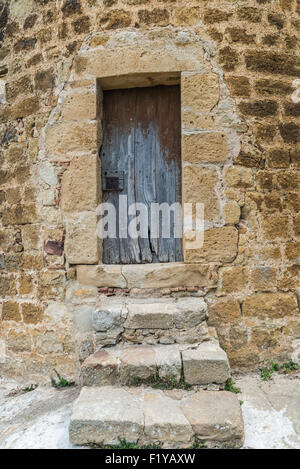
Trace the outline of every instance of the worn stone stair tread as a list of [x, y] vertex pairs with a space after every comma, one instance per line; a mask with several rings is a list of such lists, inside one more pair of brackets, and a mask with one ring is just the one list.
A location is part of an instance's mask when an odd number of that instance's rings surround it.
[[226, 354], [215, 339], [196, 345], [183, 344], [163, 345], [133, 345], [121, 344], [113, 347], [102, 349], [86, 359], [81, 367], [81, 382], [83, 386], [98, 386], [119, 384], [126, 385], [132, 385], [158, 378], [162, 380], [172, 379], [179, 382], [182, 377], [182, 369], [184, 376], [185, 382], [192, 385], [224, 384], [230, 375], [229, 363]]
[[206, 442], [210, 446], [241, 447], [243, 443], [243, 422], [240, 402], [234, 394], [224, 391], [185, 391], [181, 390], [163, 391], [145, 387], [133, 388], [109, 386], [102, 387], [84, 387], [74, 405], [69, 430], [70, 440], [73, 444], [82, 445], [89, 445], [93, 444], [104, 445], [118, 444], [120, 439], [143, 445], [156, 444], [165, 448], [187, 448], [192, 446], [195, 437]]

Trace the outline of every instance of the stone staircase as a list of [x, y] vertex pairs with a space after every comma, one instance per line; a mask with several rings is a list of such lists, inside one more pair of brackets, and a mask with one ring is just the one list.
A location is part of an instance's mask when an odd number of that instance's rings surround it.
[[120, 439], [144, 445], [155, 445], [165, 448], [187, 448], [192, 446], [195, 439], [204, 440], [210, 447], [240, 447], [243, 442], [243, 424], [240, 403], [235, 395], [222, 390], [231, 373], [226, 353], [221, 349], [213, 329], [207, 327], [207, 306], [203, 299], [198, 297], [170, 298], [148, 298], [110, 297], [102, 296], [93, 314], [93, 325], [99, 350], [82, 363], [80, 380], [82, 387], [81, 393], [74, 406], [69, 430], [71, 442], [78, 445], [117, 445]]

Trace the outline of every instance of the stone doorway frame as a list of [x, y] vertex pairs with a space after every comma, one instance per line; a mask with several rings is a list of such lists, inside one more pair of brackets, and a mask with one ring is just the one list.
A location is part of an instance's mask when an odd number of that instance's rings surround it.
[[[84, 46], [75, 59], [71, 77], [60, 96], [56, 111], [46, 126], [44, 147], [46, 159], [53, 161], [68, 158], [68, 167], [62, 176], [60, 208], [66, 231], [65, 244], [65, 256], [69, 265], [76, 265], [78, 273], [86, 269], [104, 271], [110, 267], [102, 265], [102, 257], [100, 242], [96, 234], [97, 219], [96, 208], [101, 201], [101, 187], [99, 151], [102, 141], [101, 114], [102, 90], [163, 84], [181, 84], [182, 125], [182, 202], [196, 202], [195, 195], [199, 190], [196, 177], [191, 184], [191, 174], [199, 172], [209, 175], [214, 173], [215, 180], [210, 182], [213, 192], [220, 183], [220, 178], [224, 165], [230, 163], [231, 155], [226, 130], [216, 127], [210, 113], [218, 103], [220, 96], [220, 77], [206, 60], [202, 44], [198, 41], [180, 44], [175, 41], [146, 40], [143, 44], [123, 45], [91, 48]], [[226, 223], [224, 215], [224, 201], [214, 201], [214, 205], [205, 216], [207, 228], [204, 246], [201, 250], [186, 251], [183, 238], [184, 263], [176, 265], [199, 264], [214, 262], [229, 263], [236, 257], [238, 233], [233, 223]], [[233, 246], [233, 250], [223, 252], [223, 247], [228, 243]], [[113, 266], [122, 277], [122, 266]], [[156, 269], [165, 269], [164, 265], [160, 264]], [[175, 262], [171, 265], [176, 270]]]

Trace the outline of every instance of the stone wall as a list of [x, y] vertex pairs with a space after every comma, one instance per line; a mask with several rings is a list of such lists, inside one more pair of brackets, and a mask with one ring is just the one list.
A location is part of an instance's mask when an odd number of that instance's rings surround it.
[[[101, 195], [95, 183], [87, 193], [84, 182], [96, 176], [98, 161], [96, 154], [101, 138], [96, 100], [101, 101], [101, 91], [97, 93], [95, 77], [114, 75], [117, 62], [121, 73], [126, 74], [126, 68], [142, 73], [148, 65], [165, 72], [197, 69], [200, 73], [182, 73], [183, 127], [183, 150], [189, 157], [183, 171], [183, 185], [193, 177], [195, 186], [186, 189], [187, 200], [198, 198], [197, 183], [207, 204], [205, 248], [201, 251], [187, 251], [185, 262], [199, 265], [196, 278], [190, 274], [191, 285], [144, 289], [129, 288], [128, 295], [183, 296], [188, 294], [202, 296], [208, 305], [209, 325], [216, 327], [221, 344], [226, 349], [233, 369], [253, 369], [269, 359], [282, 360], [299, 355], [300, 341], [299, 300], [300, 258], [300, 169], [299, 81], [300, 75], [298, 46], [300, 21], [300, 3], [295, 0], [188, 1], [164, 0], [13, 0], [0, 2], [0, 295], [1, 340], [6, 344], [6, 359], [0, 365], [0, 374], [32, 377], [49, 376], [54, 367], [68, 377], [74, 376], [80, 358], [91, 352], [90, 328], [91, 314], [98, 297], [98, 287], [128, 288], [128, 284], [86, 284], [81, 271], [81, 283], [77, 282], [75, 264], [94, 264], [101, 258], [98, 245], [87, 242], [85, 251], [79, 226], [96, 226], [95, 207]], [[189, 63], [182, 68], [169, 70], [168, 59], [172, 52], [178, 57], [178, 64]], [[156, 44], [160, 44], [160, 53], [147, 59], [147, 53]], [[194, 155], [206, 154], [207, 160], [198, 162]], [[112, 289], [108, 294], [125, 294]]]

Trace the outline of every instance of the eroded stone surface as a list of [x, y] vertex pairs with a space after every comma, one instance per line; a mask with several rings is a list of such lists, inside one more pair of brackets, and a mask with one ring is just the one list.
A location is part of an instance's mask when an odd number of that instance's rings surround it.
[[243, 443], [243, 422], [241, 406], [236, 396], [228, 392], [201, 391], [197, 393], [185, 398], [181, 402], [181, 408], [184, 414], [191, 424], [194, 433], [200, 440], [220, 442], [230, 442], [238, 447]]
[[187, 383], [192, 384], [199, 384], [204, 385], [210, 383], [219, 383], [217, 384], [225, 383], [229, 376], [229, 363], [225, 352], [216, 344], [212, 342], [205, 342], [196, 348], [185, 350], [182, 353], [184, 378]]
[[150, 388], [142, 389], [133, 389], [105, 386], [100, 388], [83, 388], [80, 395], [79, 399], [75, 402], [69, 430], [71, 442], [80, 445], [95, 443], [100, 444], [110, 444], [117, 443], [119, 439], [142, 444], [156, 444], [165, 448], [182, 448], [191, 447], [195, 436], [207, 440], [208, 444], [213, 445], [241, 447], [243, 442], [243, 423], [240, 404], [236, 396], [225, 392], [179, 392], [179, 393], [155, 390]]
[[122, 388], [106, 387], [100, 388], [83, 388], [78, 399], [74, 404], [69, 433], [71, 442], [78, 445], [95, 443], [118, 444], [120, 437], [130, 442], [137, 442], [142, 432], [144, 424], [143, 414], [140, 400]]
[[157, 380], [158, 376], [162, 379], [175, 379], [179, 382], [181, 378], [181, 371], [183, 366], [184, 378], [187, 383], [204, 385], [214, 383], [221, 384], [225, 382], [229, 376], [229, 365], [226, 354], [218, 345], [217, 341], [210, 340], [198, 346], [188, 345], [187, 343], [170, 345], [138, 345], [120, 344], [115, 347], [105, 348], [88, 358], [82, 365], [82, 375], [83, 384], [87, 386], [93, 386], [118, 383], [132, 385], [151, 380]]

